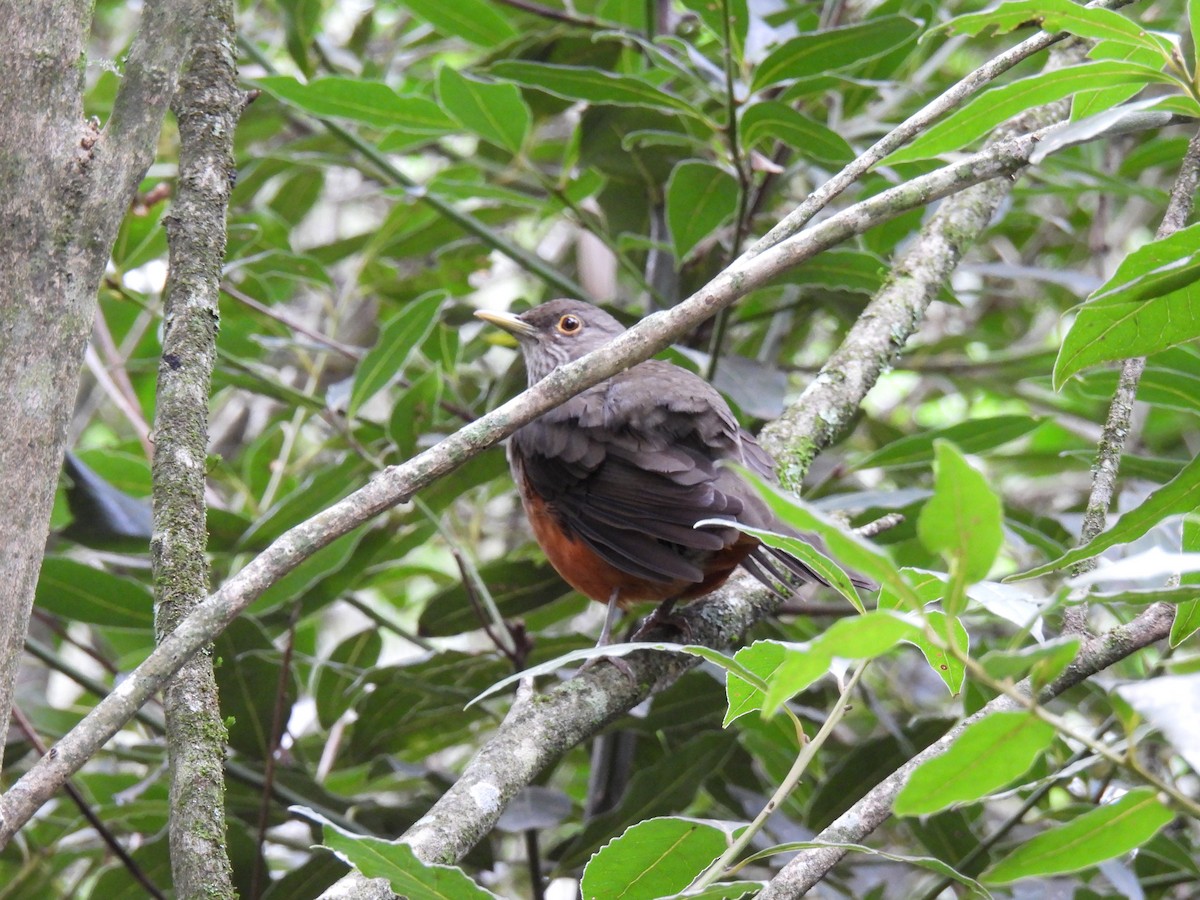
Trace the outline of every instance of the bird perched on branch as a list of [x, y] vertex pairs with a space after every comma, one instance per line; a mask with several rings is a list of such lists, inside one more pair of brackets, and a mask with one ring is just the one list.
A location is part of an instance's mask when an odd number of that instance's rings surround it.
[[[731, 527], [695, 525], [713, 518], [787, 534], [796, 532], [780, 521], [744, 477], [724, 463], [735, 463], [773, 481], [774, 462], [737, 420], [718, 391], [696, 374], [665, 361], [649, 360], [602, 381], [514, 432], [509, 443], [509, 462], [534, 535], [553, 566], [570, 585], [588, 597], [610, 606], [600, 643], [608, 642], [616, 611], [639, 601], [659, 602], [655, 620], [663, 621], [675, 603], [700, 597], [720, 587], [739, 565], [778, 592], [790, 577], [826, 583], [801, 561]], [[519, 314], [479, 311], [476, 316], [516, 336], [532, 386], [556, 368], [606, 344], [626, 330], [614, 317], [589, 303], [561, 298]]]

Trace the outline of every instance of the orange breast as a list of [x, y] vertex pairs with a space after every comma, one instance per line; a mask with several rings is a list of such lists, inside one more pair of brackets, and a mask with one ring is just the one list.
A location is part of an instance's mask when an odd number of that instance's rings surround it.
[[552, 509], [525, 484], [521, 492], [523, 505], [535, 536], [551, 564], [567, 583], [592, 600], [608, 604], [614, 599], [623, 610], [631, 604], [645, 601], [660, 602], [667, 599], [688, 600], [708, 594], [724, 583], [740, 563], [759, 544], [756, 539], [743, 535], [734, 543], [720, 551], [711, 554], [700, 563], [706, 577], [698, 583], [679, 579], [669, 581], [653, 581], [622, 571], [593, 552], [584, 541], [564, 527]]

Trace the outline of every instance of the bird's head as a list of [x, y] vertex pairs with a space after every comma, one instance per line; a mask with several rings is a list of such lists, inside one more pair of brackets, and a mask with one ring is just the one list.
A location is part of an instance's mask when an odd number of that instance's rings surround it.
[[507, 331], [517, 339], [526, 363], [530, 384], [536, 383], [558, 366], [577, 359], [602, 346], [626, 330], [614, 317], [597, 307], [582, 301], [570, 299], [557, 299], [518, 314], [483, 310], [475, 312], [476, 316]]

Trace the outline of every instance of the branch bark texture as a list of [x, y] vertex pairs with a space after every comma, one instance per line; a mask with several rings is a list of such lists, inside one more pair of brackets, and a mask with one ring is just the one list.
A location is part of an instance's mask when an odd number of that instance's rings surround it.
[[[163, 350], [159, 366], [153, 470], [154, 488], [154, 533], [151, 543], [156, 599], [156, 627], [161, 640], [208, 595], [205, 492], [209, 392], [216, 351], [219, 287], [226, 245], [226, 214], [234, 174], [233, 135], [244, 100], [236, 84], [233, 8], [230, 0], [214, 0], [196, 27], [196, 39], [173, 106], [180, 132], [180, 162], [176, 200], [166, 221], [170, 258], [164, 310]], [[170, 772], [170, 841], [173, 883], [180, 898], [234, 898], [232, 871], [226, 847], [223, 766], [227, 736], [220, 710], [210, 648], [189, 658], [163, 691]]]
[[0, 197], [0, 223], [7, 238], [0, 245], [0, 406], [5, 418], [0, 433], [0, 491], [8, 511], [0, 520], [0, 713], [0, 722], [8, 722], [13, 684], [27, 628], [82, 359], [94, 312], [95, 294], [123, 214], [153, 156], [156, 140], [189, 40], [188, 25], [199, 0], [147, 3], [138, 37], [131, 48], [110, 123], [102, 130], [83, 117], [83, 72], [92, 6], [83, 0], [51, 0], [47, 2], [10, 4], [0, 38], [0, 50], [10, 73], [0, 88], [0, 131], [9, 136], [0, 163], [5, 190]]

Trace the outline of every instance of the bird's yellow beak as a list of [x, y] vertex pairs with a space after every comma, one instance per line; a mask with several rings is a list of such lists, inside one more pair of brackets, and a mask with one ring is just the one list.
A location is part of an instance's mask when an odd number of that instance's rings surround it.
[[480, 310], [473, 313], [476, 317], [496, 326], [519, 338], [532, 338], [537, 334], [537, 330], [513, 313], [487, 310]]

